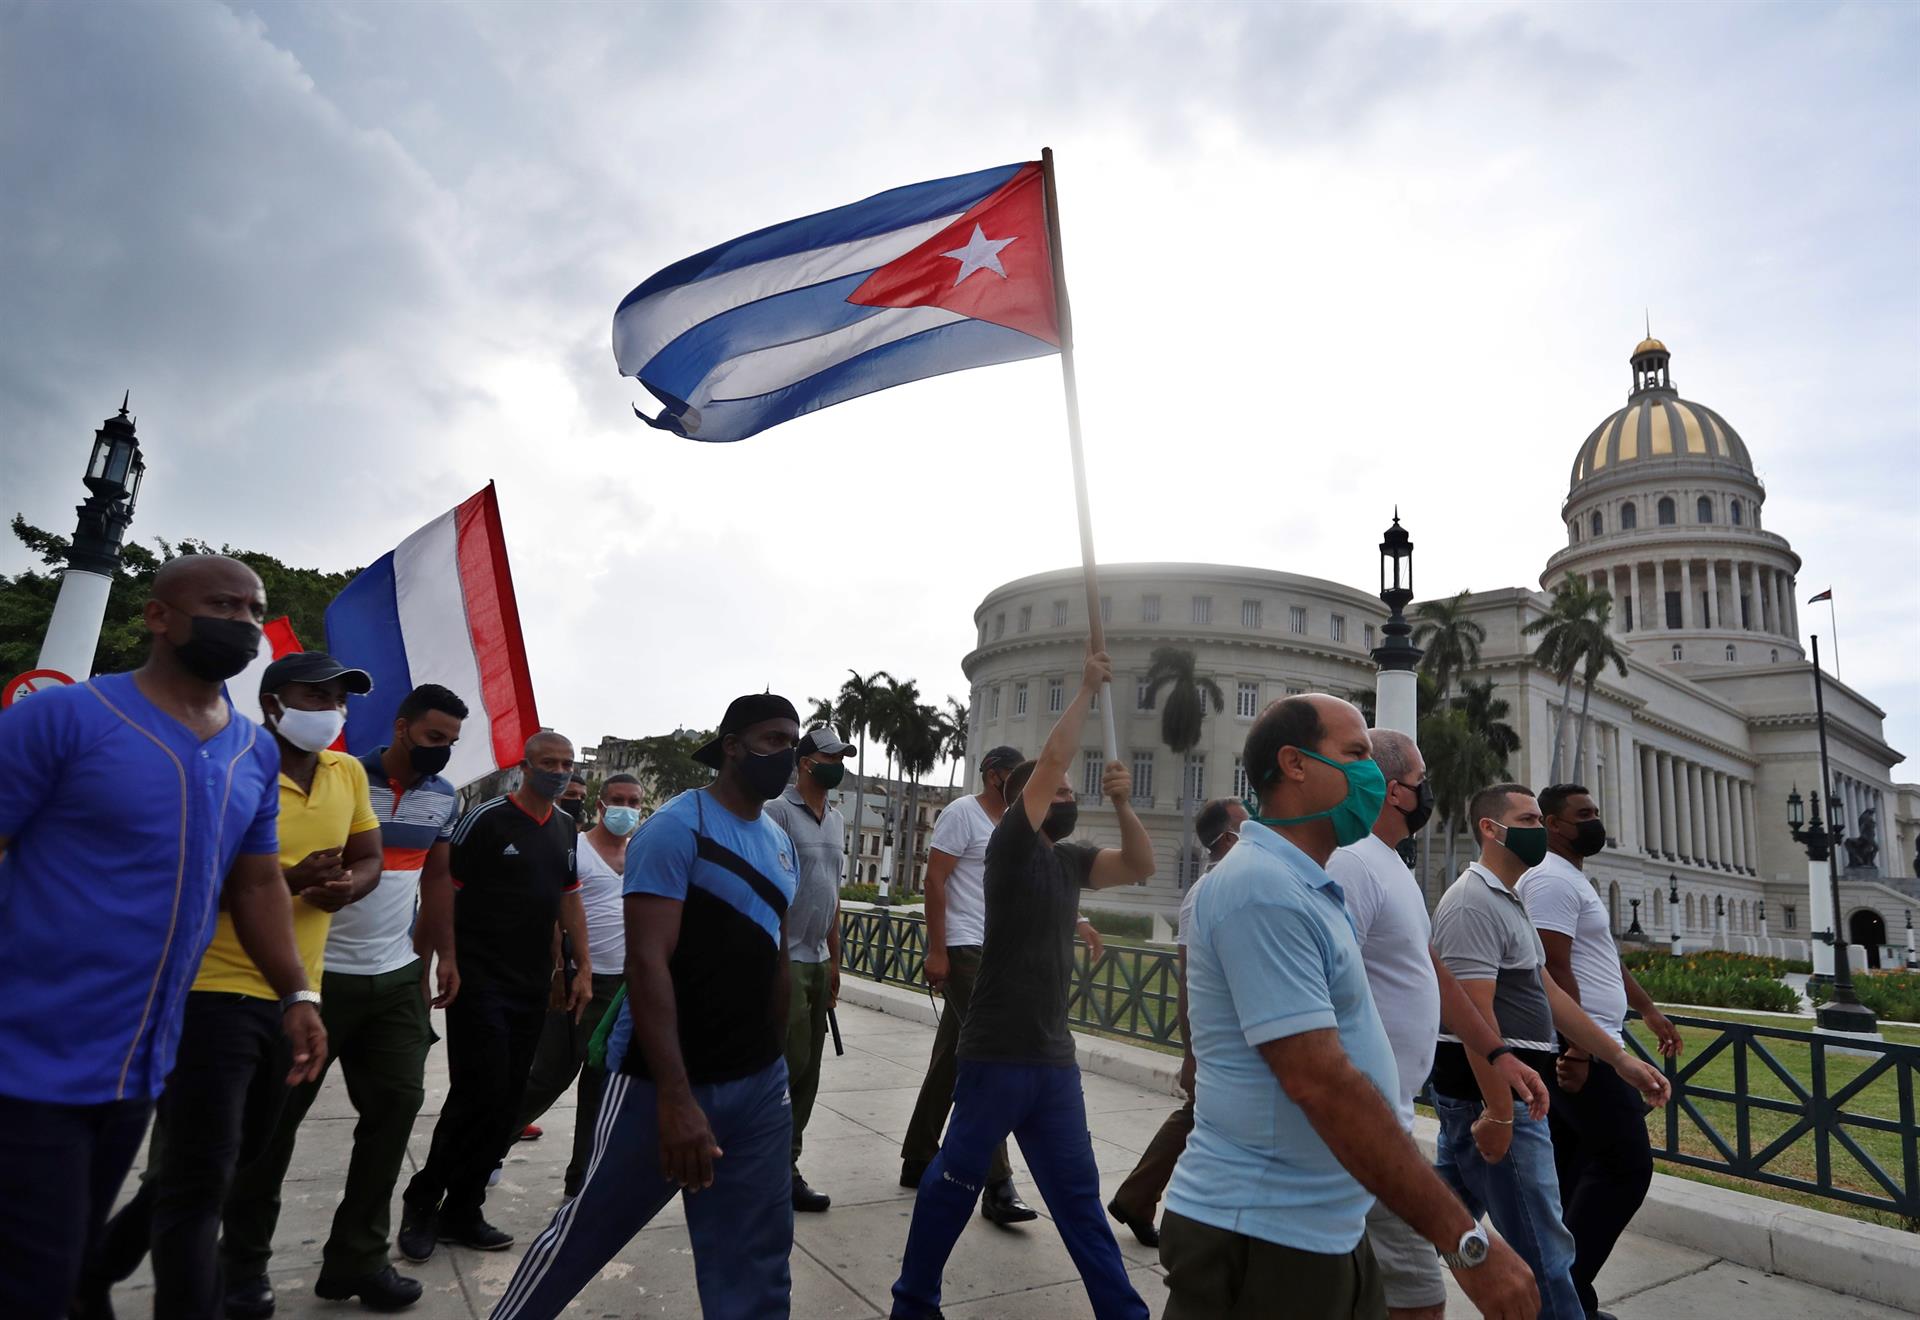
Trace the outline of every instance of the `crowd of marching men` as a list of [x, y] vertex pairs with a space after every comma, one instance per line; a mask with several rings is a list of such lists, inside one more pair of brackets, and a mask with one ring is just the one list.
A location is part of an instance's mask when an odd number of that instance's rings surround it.
[[[419, 1301], [422, 1285], [395, 1267], [447, 1246], [495, 1252], [515, 1245], [483, 1212], [503, 1154], [569, 1086], [580, 1094], [563, 1202], [521, 1258], [494, 1318], [555, 1317], [673, 1197], [684, 1197], [703, 1314], [748, 1320], [789, 1315], [794, 1217], [832, 1204], [799, 1170], [840, 975], [838, 893], [847, 828], [828, 798], [853, 748], [770, 693], [738, 698], [698, 757], [715, 776], [642, 820], [643, 785], [625, 774], [605, 779], [590, 829], [571, 742], [548, 731], [527, 741], [518, 788], [463, 812], [444, 771], [469, 711], [458, 693], [424, 684], [401, 700], [388, 742], [358, 758], [330, 749], [371, 678], [316, 651], [281, 656], [263, 671], [258, 724], [235, 712], [223, 687], [256, 657], [267, 603], [257, 576], [235, 560], [203, 554], [163, 565], [143, 614], [153, 647], [140, 669], [34, 695], [0, 715], [0, 1314], [13, 1320], [111, 1317], [113, 1286], [150, 1258], [155, 1316], [249, 1320], [274, 1313], [270, 1261], [281, 1193], [304, 1115], [336, 1062], [359, 1119], [314, 1294], [391, 1312]], [[1418, 747], [1330, 695], [1288, 696], [1257, 717], [1244, 749], [1255, 801], [1208, 803], [1196, 825], [1214, 864], [1185, 894], [1179, 923], [1184, 1105], [1167, 1118], [1132, 1174], [1103, 1201], [1068, 1021], [1080, 893], [1149, 879], [1155, 855], [1119, 762], [1104, 770], [1120, 846], [1080, 844], [1069, 771], [1109, 661], [1090, 653], [1079, 690], [1035, 758], [1001, 746], [978, 760], [979, 791], [942, 811], [930, 843], [927, 978], [948, 1000], [900, 1158], [915, 1201], [892, 1299], [899, 1320], [939, 1317], [945, 1263], [975, 1210], [1002, 1227], [1038, 1218], [1013, 1183], [1005, 1142], [1011, 1136], [1101, 1318], [1148, 1316], [1127, 1275], [1110, 1220], [1161, 1251], [1168, 1317], [1443, 1317], [1447, 1273], [1484, 1316], [1599, 1317], [1593, 1280], [1645, 1194], [1652, 1170], [1643, 1115], [1668, 1099], [1664, 1077], [1622, 1047], [1625, 1012], [1638, 1008], [1669, 1056], [1683, 1043], [1622, 966], [1582, 862], [1607, 844], [1594, 799], [1579, 785], [1488, 785], [1469, 808], [1481, 851], [1431, 914], [1399, 851], [1432, 810]], [[391, 1210], [434, 1039], [431, 1009], [443, 1009], [450, 1087], [424, 1161]], [[1427, 1089], [1441, 1122], [1435, 1159], [1413, 1144], [1413, 1100]], [[137, 1190], [120, 1194], [144, 1141], [149, 1147]]]

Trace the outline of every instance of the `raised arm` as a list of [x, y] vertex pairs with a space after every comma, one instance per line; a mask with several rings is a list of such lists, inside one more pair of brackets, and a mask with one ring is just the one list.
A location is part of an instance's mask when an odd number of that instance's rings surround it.
[[1114, 804], [1122, 843], [1119, 849], [1102, 849], [1097, 855], [1090, 876], [1090, 887], [1097, 889], [1143, 883], [1155, 873], [1155, 860], [1152, 840], [1130, 804], [1131, 777], [1126, 768], [1118, 760], [1107, 763], [1103, 776], [1103, 792]]
[[1089, 653], [1085, 660], [1081, 686], [1050, 733], [1031, 776], [1022, 790], [1021, 803], [1031, 827], [1036, 831], [1040, 829], [1054, 798], [1080, 748], [1081, 736], [1092, 698], [1111, 677], [1111, 664], [1105, 652]]

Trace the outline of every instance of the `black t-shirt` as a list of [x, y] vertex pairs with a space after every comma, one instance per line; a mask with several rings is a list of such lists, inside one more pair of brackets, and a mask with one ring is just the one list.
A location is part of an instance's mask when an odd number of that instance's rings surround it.
[[1068, 1065], [1075, 1061], [1075, 1048], [1067, 1018], [1073, 974], [1079, 891], [1089, 885], [1098, 847], [1064, 842], [1049, 847], [1030, 823], [1023, 805], [1011, 803], [989, 841], [985, 861], [985, 940], [979, 973], [958, 1043], [958, 1057], [979, 1062]]
[[454, 919], [456, 955], [463, 982], [490, 984], [531, 994], [545, 994], [553, 970], [552, 939], [562, 894], [579, 889], [574, 852], [576, 828], [573, 816], [552, 808], [543, 821], [533, 818], [510, 797], [499, 797], [471, 809], [456, 827], [451, 844], [450, 867], [455, 888]]

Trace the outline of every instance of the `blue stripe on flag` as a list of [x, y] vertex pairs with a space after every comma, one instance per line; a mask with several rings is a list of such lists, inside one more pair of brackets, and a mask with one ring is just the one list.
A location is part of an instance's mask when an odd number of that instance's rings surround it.
[[615, 312], [660, 291], [775, 258], [879, 235], [965, 210], [995, 191], [1023, 166], [1021, 162], [967, 174], [895, 188], [854, 203], [768, 227], [718, 245], [666, 267], [627, 294]]
[[394, 554], [389, 552], [357, 575], [330, 603], [324, 613], [328, 652], [342, 664], [366, 670], [374, 680], [373, 692], [349, 701], [346, 733], [348, 752], [359, 757], [390, 741], [397, 709], [413, 687], [397, 606]]
[[826, 334], [889, 309], [848, 303], [846, 299], [872, 272], [862, 271], [845, 277], [777, 294], [725, 311], [691, 328], [660, 350], [637, 374], [644, 383], [677, 399], [691, 398], [702, 380], [720, 364], [745, 353]]
[[879, 347], [775, 391], [755, 397], [715, 402], [700, 410], [698, 426], [688, 431], [669, 413], [654, 424], [697, 440], [719, 442], [737, 441], [811, 411], [914, 380], [982, 366], [1054, 354], [1058, 348], [1042, 340], [986, 321], [968, 320], [946, 325]]

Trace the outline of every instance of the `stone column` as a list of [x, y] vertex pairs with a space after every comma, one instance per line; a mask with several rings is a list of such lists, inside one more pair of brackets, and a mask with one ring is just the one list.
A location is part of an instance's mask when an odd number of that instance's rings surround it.
[[1771, 624], [1772, 612], [1772, 604], [1769, 598], [1770, 588], [1767, 568], [1763, 565], [1756, 563], [1753, 569], [1756, 619], [1762, 632], [1775, 631]]
[[1733, 625], [1736, 629], [1743, 631], [1751, 631], [1748, 621], [1750, 613], [1746, 607], [1746, 566], [1743, 560], [1730, 559], [1729, 566], [1731, 582]]
[[1657, 754], [1653, 748], [1642, 745], [1639, 749], [1641, 785], [1640, 817], [1642, 828], [1642, 846], [1650, 855], [1661, 850], [1660, 811], [1660, 799]]
[[1731, 833], [1731, 859], [1736, 870], [1744, 873], [1749, 864], [1746, 843], [1744, 804], [1742, 797], [1742, 782], [1736, 779], [1728, 779], [1727, 784]]
[[1695, 613], [1697, 606], [1693, 592], [1692, 560], [1684, 558], [1681, 562], [1681, 592], [1682, 598], [1681, 625], [1683, 629], [1691, 631], [1695, 628]]
[[1678, 834], [1681, 856], [1697, 863], [1702, 855], [1699, 846], [1701, 839], [1697, 824], [1698, 795], [1697, 772], [1691, 762], [1682, 761], [1676, 775], [1676, 783], [1679, 793], [1677, 808]]
[[1790, 635], [1797, 640], [1802, 636], [1798, 619], [1798, 590], [1797, 578], [1790, 575], [1786, 584], [1789, 624], [1793, 631]]
[[1678, 804], [1674, 759], [1667, 752], [1657, 752], [1659, 781], [1660, 831], [1662, 851], [1670, 858], [1679, 853]]
[[1755, 815], [1754, 785], [1748, 780], [1741, 785], [1743, 809], [1742, 813], [1746, 839], [1747, 865], [1750, 871], [1757, 873], [1757, 869], [1760, 863], [1757, 845], [1757, 823]]
[[1629, 632], [1646, 631], [1646, 626], [1641, 596], [1640, 571], [1639, 561], [1635, 560], [1629, 567], [1629, 584], [1632, 619]]
[[1715, 772], [1715, 789], [1719, 818], [1719, 842], [1722, 865], [1729, 869], [1737, 869], [1735, 841], [1735, 830], [1728, 776], [1722, 772]]
[[1656, 599], [1655, 603], [1653, 631], [1665, 631], [1668, 626], [1665, 608], [1666, 583], [1665, 562], [1663, 558], [1655, 561], [1654, 566]]
[[1779, 569], [1772, 569], [1768, 575], [1773, 607], [1773, 630], [1776, 634], [1787, 637], [1795, 636], [1788, 619], [1785, 605], [1786, 595], [1786, 577]]
[[1720, 842], [1720, 813], [1715, 791], [1716, 772], [1704, 766], [1699, 769], [1699, 781], [1702, 798], [1702, 814], [1705, 838], [1702, 854], [1709, 862], [1717, 864], [1722, 862]]
[[1719, 580], [1717, 568], [1717, 561], [1710, 557], [1705, 562], [1707, 586], [1705, 627], [1709, 629], [1725, 628], [1724, 609], [1719, 593]]

